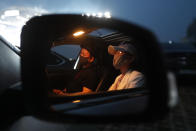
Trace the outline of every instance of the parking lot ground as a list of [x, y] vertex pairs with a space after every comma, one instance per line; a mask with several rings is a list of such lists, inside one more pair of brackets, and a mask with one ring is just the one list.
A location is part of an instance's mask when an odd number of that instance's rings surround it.
[[99, 129], [103, 131], [111, 131], [109, 130], [118, 131], [163, 131], [196, 131], [196, 86], [192, 85], [187, 85], [189, 86], [183, 86], [179, 87], [179, 103], [168, 115], [165, 119], [158, 121], [154, 123], [150, 123], [136, 124], [138, 125], [132, 124], [116, 124], [100, 125]]

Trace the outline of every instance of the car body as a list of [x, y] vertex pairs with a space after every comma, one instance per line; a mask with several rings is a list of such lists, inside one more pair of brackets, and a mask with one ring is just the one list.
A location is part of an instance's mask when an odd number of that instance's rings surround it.
[[4, 39], [1, 36], [0, 39], [1, 45], [0, 50], [1, 50], [0, 53], [1, 58], [0, 61], [1, 62], [0, 67], [1, 69], [0, 74], [1, 78], [0, 82], [1, 92], [2, 92], [7, 88], [14, 87], [12, 86], [16, 85], [21, 82], [20, 73], [20, 61], [19, 50], [15, 47], [9, 43]]
[[164, 53], [165, 61], [167, 68], [173, 72], [174, 72], [178, 80], [178, 82], [181, 82], [181, 85], [184, 81], [187, 85], [187, 82], [192, 84], [194, 83], [194, 79], [196, 75], [196, 47], [191, 43], [181, 43], [170, 42], [166, 43], [162, 43], [161, 45]]

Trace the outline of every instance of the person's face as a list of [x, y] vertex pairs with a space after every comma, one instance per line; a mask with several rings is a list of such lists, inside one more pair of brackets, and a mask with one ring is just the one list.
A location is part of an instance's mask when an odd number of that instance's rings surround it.
[[125, 66], [128, 67], [131, 62], [131, 60], [132, 58], [124, 52], [120, 51], [118, 51], [114, 54], [113, 61], [113, 65], [116, 69], [120, 69], [120, 68]]
[[88, 66], [90, 62], [91, 64], [94, 60], [94, 57], [92, 56], [91, 55], [89, 51], [87, 49], [83, 48], [82, 47], [80, 54], [80, 61], [79, 62], [81, 66]]
[[83, 48], [82, 47], [80, 54], [80, 56], [87, 58], [90, 58], [91, 57], [90, 53], [87, 49]]

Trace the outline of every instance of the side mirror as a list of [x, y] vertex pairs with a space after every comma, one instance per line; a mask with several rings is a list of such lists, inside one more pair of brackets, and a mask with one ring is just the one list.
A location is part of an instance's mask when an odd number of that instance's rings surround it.
[[[44, 16], [35, 17], [28, 21], [23, 28], [21, 36], [21, 55], [22, 77], [22, 83], [25, 95], [25, 99], [26, 107], [29, 113], [45, 119], [56, 120], [76, 120], [87, 121], [87, 118], [91, 121], [99, 122], [104, 120], [108, 122], [122, 120], [125, 116], [130, 120], [149, 120], [149, 117], [155, 120], [164, 116], [170, 108], [169, 102], [171, 101], [170, 92], [170, 83], [167, 76], [167, 71], [165, 68], [160, 48], [155, 36], [148, 30], [139, 26], [113, 18], [111, 19], [90, 17], [77, 15], [46, 15]], [[119, 70], [115, 70], [112, 65], [113, 57], [108, 54], [108, 45], [118, 46], [121, 43], [128, 43], [133, 46], [137, 55], [134, 56], [135, 64], [130, 66], [130, 70], [142, 73], [145, 79], [145, 82], [136, 88], [108, 91], [114, 81], [121, 72]], [[88, 76], [88, 73], [84, 74], [88, 83], [91, 82], [91, 92], [71, 95], [69, 92], [70, 89], [79, 89], [83, 90], [83, 88], [76, 88], [71, 84], [76, 84], [79, 68], [79, 60], [81, 56], [82, 48], [88, 49], [95, 59], [96, 68], [99, 76], [96, 80], [99, 82], [94, 82], [91, 76]], [[66, 89], [65, 94], [61, 95], [61, 93], [56, 95], [53, 91], [53, 89], [62, 90]], [[131, 74], [127, 79], [127, 84], [129, 82]], [[88, 86], [84, 84], [83, 86], [88, 88]], [[172, 105], [176, 105], [175, 101]]]

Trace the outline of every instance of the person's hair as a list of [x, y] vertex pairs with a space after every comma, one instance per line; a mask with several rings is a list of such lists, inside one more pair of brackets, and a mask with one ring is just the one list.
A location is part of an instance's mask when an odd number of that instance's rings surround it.
[[90, 52], [91, 56], [93, 56], [95, 60], [94, 59], [95, 63], [102, 65], [106, 62], [104, 62], [105, 54], [107, 54], [107, 46], [104, 40], [103, 39], [91, 36], [86, 36], [82, 38], [81, 41], [81, 48], [85, 48], [86, 49]]

